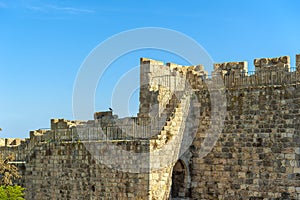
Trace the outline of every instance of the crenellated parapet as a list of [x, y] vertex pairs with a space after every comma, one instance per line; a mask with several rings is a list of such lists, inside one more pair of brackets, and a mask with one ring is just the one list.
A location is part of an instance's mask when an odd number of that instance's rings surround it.
[[297, 84], [300, 80], [299, 70], [300, 68], [300, 56], [299, 53], [296, 57], [296, 68], [291, 68], [290, 63], [290, 56], [284, 56], [272, 58], [258, 58], [254, 60], [255, 71], [248, 71], [248, 64], [246, 61], [240, 62], [229, 62], [214, 64], [214, 70], [212, 73], [212, 77], [221, 74], [225, 87], [230, 88], [239, 88], [265, 86], [284, 85]]
[[7, 147], [8, 146], [12, 147], [20, 145], [21, 143], [25, 141], [25, 139], [19, 138], [0, 138], [0, 147], [3, 146]]
[[94, 119], [96, 120], [100, 120], [104, 118], [113, 118], [113, 116], [112, 111], [105, 111], [101, 112], [95, 112], [94, 115]]
[[300, 71], [300, 54], [297, 54], [296, 57], [296, 65], [297, 71]]
[[30, 131], [30, 138], [32, 138], [36, 137], [41, 136], [49, 132], [49, 130], [41, 129], [36, 130]]
[[83, 122], [81, 121], [70, 120], [62, 119], [51, 119], [51, 130], [62, 129], [68, 129], [74, 127], [75, 127]]
[[240, 62], [230, 62], [218, 63], [214, 64], [214, 72], [220, 73], [223, 76], [233, 74], [233, 75], [237, 75], [244, 74], [248, 72], [248, 62], [244, 61]]
[[268, 58], [260, 58], [254, 59], [254, 64], [256, 72], [271, 70], [284, 71], [290, 71], [290, 57], [288, 56], [280, 56], [282, 57]]
[[222, 77], [224, 81], [224, 85], [227, 86], [233, 84], [235, 84], [240, 81], [239, 80], [240, 78], [245, 76], [248, 72], [248, 62], [244, 61], [240, 61], [242, 62], [230, 62], [218, 63], [214, 64], [214, 70], [212, 73], [212, 75], [214, 79], [213, 81], [219, 80], [215, 78], [219, 77], [221, 74], [221, 79]]
[[[296, 84], [300, 78], [299, 74], [300, 68], [300, 54], [296, 55], [295, 67], [291, 68], [290, 63], [290, 56], [283, 56], [271, 58], [258, 58], [254, 60], [255, 71], [248, 71], [248, 62], [244, 61], [217, 63], [214, 64], [214, 71], [212, 72], [213, 82], [221, 80], [217, 78], [220, 74], [226, 88], [236, 87], [235, 88], [241, 87], [243, 88], [249, 86], [254, 87], [259, 86]], [[189, 83], [190, 86], [194, 88], [201, 88], [202, 80], [208, 79], [208, 74], [202, 65], [192, 66], [185, 66], [173, 63], [166, 63], [164, 66], [164, 62], [147, 59], [140, 59], [148, 65], [145, 71], [145, 65], [141, 65], [141, 77], [148, 77], [140, 80], [147, 80], [145, 83], [153, 86], [158, 89], [157, 84], [153, 84], [152, 80], [160, 76], [160, 81], [167, 76], [175, 75], [183, 77], [185, 83]], [[181, 90], [183, 85], [178, 82], [175, 86], [175, 90]], [[170, 84], [170, 88], [172, 88], [172, 84]], [[145, 93], [142, 91], [141, 95]]]

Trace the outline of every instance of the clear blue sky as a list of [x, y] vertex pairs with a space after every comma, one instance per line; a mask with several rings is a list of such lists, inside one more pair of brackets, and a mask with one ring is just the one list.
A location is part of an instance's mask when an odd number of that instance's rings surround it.
[[[73, 85], [80, 66], [91, 50], [110, 36], [129, 29], [144, 27], [162, 27], [176, 30], [190, 36], [203, 46], [216, 62], [248, 60], [251, 67], [253, 58], [262, 57], [274, 57], [284, 55], [290, 55], [293, 64], [295, 54], [300, 52], [300, 0], [287, 0], [215, 1], [113, 1], [35, 0], [20, 0], [10, 1], [0, 0], [0, 95], [0, 127], [4, 130], [0, 133], [2, 137], [27, 137], [30, 130], [49, 127], [50, 119], [55, 118], [73, 119], [72, 110], [72, 99]], [[166, 61], [180, 62], [179, 58], [164, 52], [154, 52], [150, 50], [134, 52], [121, 58], [114, 63], [115, 67], [111, 69], [111, 74], [115, 73], [121, 76], [120, 68], [127, 70], [139, 64], [139, 57], [144, 56]], [[119, 77], [111, 77], [108, 72], [107, 78], [102, 79], [102, 84], [107, 85], [106, 89], [97, 91], [96, 100], [96, 110], [104, 110], [110, 107], [111, 86]], [[136, 110], [138, 97], [136, 94], [131, 101], [132, 116]]]

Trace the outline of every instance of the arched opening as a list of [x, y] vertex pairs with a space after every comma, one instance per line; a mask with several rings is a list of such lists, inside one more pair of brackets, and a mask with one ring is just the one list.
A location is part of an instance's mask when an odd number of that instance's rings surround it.
[[171, 191], [170, 195], [172, 199], [181, 198], [187, 197], [187, 175], [187, 169], [184, 163], [180, 160], [178, 160], [174, 166], [173, 168], [172, 177], [172, 182]]

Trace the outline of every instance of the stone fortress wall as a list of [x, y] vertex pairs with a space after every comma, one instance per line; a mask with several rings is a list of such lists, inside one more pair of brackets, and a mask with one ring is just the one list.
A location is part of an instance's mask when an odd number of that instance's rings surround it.
[[16, 160], [24, 162], [18, 164], [23, 177], [20, 183], [27, 188], [26, 199], [166, 199], [171, 198], [194, 199], [300, 199], [300, 99], [299, 81], [300, 77], [300, 55], [296, 55], [296, 68], [290, 68], [290, 57], [286, 57], [254, 59], [255, 72], [249, 72], [247, 62], [231, 62], [216, 64], [210, 77], [202, 66], [183, 66], [171, 63], [165, 64], [159, 61], [144, 58], [140, 59], [141, 67], [140, 109], [137, 117], [119, 119], [110, 112], [95, 112], [94, 120], [84, 121], [72, 121], [61, 119], [51, 119], [51, 129], [31, 131], [30, 138], [24, 140], [6, 139], [0, 148], [0, 152], [4, 155], [15, 153]]
[[222, 132], [214, 148], [206, 157], [200, 159], [197, 155], [202, 144], [201, 136], [202, 132], [200, 130], [191, 148], [193, 155], [190, 168], [192, 172], [191, 192], [193, 197], [201, 199], [300, 199], [300, 134], [299, 130], [300, 124], [300, 94], [299, 83], [300, 55], [296, 55], [296, 67], [291, 71], [289, 57], [285, 56], [277, 58], [254, 59], [255, 73], [247, 73], [247, 62], [236, 62], [215, 64], [215, 72], [222, 74], [225, 83], [227, 103], [227, 112]]

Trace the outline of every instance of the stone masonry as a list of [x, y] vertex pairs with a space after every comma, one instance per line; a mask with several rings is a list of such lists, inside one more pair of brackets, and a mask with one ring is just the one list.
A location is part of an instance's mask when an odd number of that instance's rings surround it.
[[192, 66], [185, 66], [142, 58], [140, 62], [140, 104], [138, 117], [119, 118], [110, 111], [104, 112], [96, 112], [93, 120], [83, 121], [73, 121], [62, 119], [51, 119], [51, 129], [31, 131], [28, 139], [0, 139], [0, 153], [4, 156], [14, 153], [23, 179], [16, 182], [26, 187], [26, 199], [149, 199], [153, 200], [174, 199], [229, 199], [254, 200], [275, 199], [300, 199], [300, 55], [296, 55], [296, 67], [290, 67], [290, 57], [286, 56], [275, 58], [262, 58], [254, 60], [255, 72], [248, 71], [248, 62], [229, 62], [215, 64], [213, 73], [209, 76], [202, 65]]

